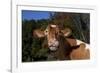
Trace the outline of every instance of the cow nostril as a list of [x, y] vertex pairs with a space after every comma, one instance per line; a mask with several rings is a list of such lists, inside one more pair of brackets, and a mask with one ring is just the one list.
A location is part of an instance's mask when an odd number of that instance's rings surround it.
[[59, 42], [57, 41], [52, 41], [47, 44], [50, 46], [58, 46], [59, 44]]
[[54, 42], [49, 42], [49, 44], [48, 42], [49, 46], [53, 46], [54, 44]]
[[49, 42], [48, 45], [51, 46], [52, 44], [52, 42]]

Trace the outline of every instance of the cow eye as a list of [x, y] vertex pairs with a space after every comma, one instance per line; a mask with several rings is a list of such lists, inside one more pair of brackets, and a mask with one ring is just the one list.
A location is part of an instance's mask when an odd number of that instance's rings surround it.
[[45, 34], [48, 34], [48, 30], [45, 30]]
[[45, 32], [47, 33], [49, 31], [46, 30]]
[[48, 30], [46, 30], [45, 33], [48, 33]]

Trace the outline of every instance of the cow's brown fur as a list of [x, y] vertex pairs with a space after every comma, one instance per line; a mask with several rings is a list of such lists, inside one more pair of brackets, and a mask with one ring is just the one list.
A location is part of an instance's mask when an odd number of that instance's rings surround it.
[[80, 47], [76, 49], [75, 49], [71, 52], [70, 57], [72, 60], [78, 60], [85, 59], [89, 59], [90, 58], [90, 54], [89, 49], [85, 49], [86, 47], [84, 43], [83, 43], [79, 45], [81, 46]]
[[[59, 26], [52, 28], [49, 24], [47, 28], [48, 29], [46, 29], [48, 33], [46, 37], [47, 37], [47, 41], [44, 42], [42, 46], [45, 47], [49, 47], [47, 43], [49, 43], [53, 41], [55, 39], [59, 42], [59, 46], [56, 48], [59, 48], [55, 51], [51, 51], [50, 54], [51, 54], [58, 60], [65, 60], [68, 59], [66, 60], [73, 59], [71, 60], [78, 59], [89, 59], [90, 57], [90, 53], [88, 49], [84, 49], [86, 48], [84, 43], [79, 45], [77, 45], [76, 39], [73, 37], [69, 38], [71, 37], [65, 37], [64, 35], [65, 31], [62, 32], [59, 27]], [[41, 31], [42, 35], [38, 35], [41, 37], [45, 34], [42, 32]], [[36, 30], [35, 33], [36, 35], [39, 34]], [[69, 32], [69, 29], [68, 30]]]

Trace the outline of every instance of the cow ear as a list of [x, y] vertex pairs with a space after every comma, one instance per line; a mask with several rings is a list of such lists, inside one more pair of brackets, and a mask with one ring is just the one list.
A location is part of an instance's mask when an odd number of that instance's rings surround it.
[[33, 31], [33, 37], [36, 37], [41, 38], [45, 36], [44, 31], [39, 29], [37, 29]]
[[65, 38], [66, 37], [70, 36], [72, 32], [70, 28], [64, 28], [66, 29], [60, 31], [64, 34]]

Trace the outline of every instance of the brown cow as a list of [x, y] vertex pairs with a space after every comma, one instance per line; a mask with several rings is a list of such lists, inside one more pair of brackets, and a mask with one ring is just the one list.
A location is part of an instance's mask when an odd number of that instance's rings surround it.
[[[89, 45], [84, 42], [81, 41], [74, 38], [70, 38], [69, 36], [71, 35], [71, 30], [68, 28], [67, 28], [63, 30], [62, 31], [58, 25], [50, 24], [49, 24], [45, 31], [42, 31], [38, 29], [33, 32], [33, 36], [34, 35], [40, 38], [42, 37], [46, 37], [47, 38], [47, 42], [48, 46], [51, 51], [51, 53], [56, 59], [60, 60], [73, 59], [73, 60], [76, 59], [89, 59], [90, 58], [89, 55], [90, 57], [89, 49], [90, 49]], [[84, 45], [81, 44], [83, 44], [87, 47], [81, 47]]]

